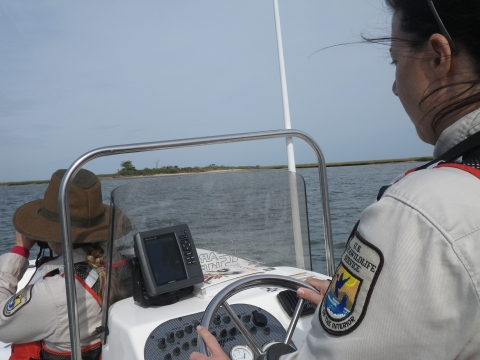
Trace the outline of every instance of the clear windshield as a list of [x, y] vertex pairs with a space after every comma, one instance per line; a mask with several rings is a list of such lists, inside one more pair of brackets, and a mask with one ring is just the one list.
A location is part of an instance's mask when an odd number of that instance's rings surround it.
[[289, 266], [311, 270], [311, 257], [305, 184], [303, 177], [297, 174], [292, 174], [285, 170], [252, 170], [248, 171], [227, 171], [175, 176], [160, 176], [132, 181], [113, 190], [111, 196], [111, 204], [114, 215], [111, 252], [114, 256], [111, 268], [107, 263], [107, 271], [111, 276], [104, 300], [104, 325], [107, 320], [109, 305], [118, 300], [132, 296], [132, 260], [135, 255], [133, 247], [133, 238], [136, 233], [186, 223], [189, 228], [202, 263], [201, 252], [224, 254], [266, 267]]
[[[133, 237], [136, 233], [184, 223], [188, 225], [197, 249], [203, 249], [237, 257], [267, 266], [299, 266], [299, 257], [305, 269], [311, 270], [309, 233], [304, 179], [299, 175], [292, 177], [287, 170], [254, 170], [250, 171], [228, 171], [176, 176], [162, 176], [135, 181], [119, 187], [112, 192], [112, 202], [116, 215], [114, 225], [114, 265], [122, 258], [127, 260], [134, 256], [133, 245]], [[292, 216], [291, 188], [289, 184], [294, 184], [293, 193], [297, 193], [298, 203], [293, 205], [297, 216]], [[131, 286], [125, 285], [125, 273], [122, 278], [128, 297]], [[297, 235], [300, 239], [295, 247], [294, 232], [295, 225]], [[129, 225], [132, 229], [124, 236], [119, 236]]]

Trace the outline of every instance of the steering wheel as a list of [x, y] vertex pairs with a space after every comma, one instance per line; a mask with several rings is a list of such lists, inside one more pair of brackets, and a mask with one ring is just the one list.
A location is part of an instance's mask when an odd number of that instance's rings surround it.
[[[240, 292], [248, 289], [267, 285], [283, 287], [291, 290], [295, 290], [300, 287], [307, 288], [317, 293], [319, 293], [316, 289], [307, 283], [299, 280], [284, 276], [260, 274], [261, 275], [254, 275], [240, 279], [228, 285], [224, 288], [211, 300], [204, 313], [201, 324], [202, 327], [209, 329], [212, 319], [219, 307], [222, 306], [228, 314], [248, 343], [251, 347], [256, 360], [269, 359], [270, 356], [266, 357], [266, 353], [261, 350], [254, 341], [249, 332], [238, 318], [231, 308], [227, 301], [231, 297]], [[288, 345], [291, 339], [305, 301], [304, 299], [300, 299], [292, 316], [291, 321], [288, 327], [286, 336], [282, 343], [273, 345], [267, 350], [282, 351], [279, 347], [287, 351], [283, 353], [285, 354], [296, 350]], [[202, 338], [198, 336], [198, 349], [201, 354], [208, 356], [207, 348]], [[277, 350], [271, 349], [278, 345]]]

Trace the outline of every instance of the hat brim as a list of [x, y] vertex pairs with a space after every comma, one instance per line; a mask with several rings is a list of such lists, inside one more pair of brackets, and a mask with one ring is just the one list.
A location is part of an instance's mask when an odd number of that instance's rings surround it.
[[[13, 225], [16, 230], [23, 235], [34, 240], [56, 242], [61, 242], [61, 235], [60, 224], [56, 222], [48, 220], [40, 215], [40, 211], [42, 207], [42, 200], [37, 200], [25, 204], [16, 210], [13, 216]], [[103, 221], [97, 225], [88, 228], [71, 226], [71, 237], [73, 243], [87, 243], [107, 241], [108, 237], [110, 212], [110, 207], [104, 204], [105, 212]]]

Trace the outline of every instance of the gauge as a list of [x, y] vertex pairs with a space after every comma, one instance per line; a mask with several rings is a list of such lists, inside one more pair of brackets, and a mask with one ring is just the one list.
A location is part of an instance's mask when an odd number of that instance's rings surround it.
[[230, 353], [231, 359], [234, 360], [254, 360], [254, 356], [252, 351], [248, 346], [244, 345], [237, 345], [232, 348], [232, 349]]

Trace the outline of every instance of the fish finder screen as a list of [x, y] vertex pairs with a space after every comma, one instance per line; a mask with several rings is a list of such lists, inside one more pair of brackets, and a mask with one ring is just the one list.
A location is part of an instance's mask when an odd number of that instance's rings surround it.
[[185, 269], [178, 244], [174, 234], [170, 233], [149, 238], [145, 238], [145, 244], [151, 268], [154, 275], [157, 286], [175, 282], [187, 278]]

